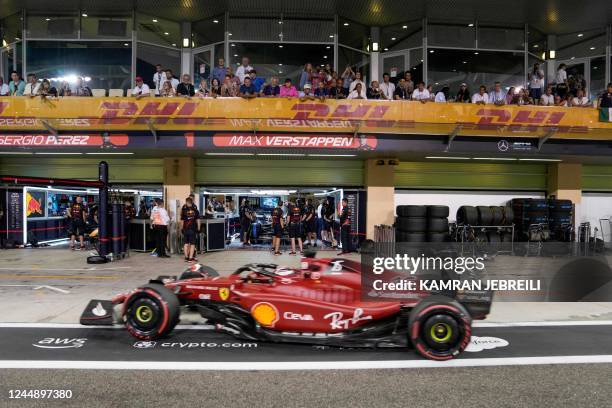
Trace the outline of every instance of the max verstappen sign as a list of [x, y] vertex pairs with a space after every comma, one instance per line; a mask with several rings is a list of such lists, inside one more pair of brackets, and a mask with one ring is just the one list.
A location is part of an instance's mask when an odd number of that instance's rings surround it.
[[213, 137], [213, 143], [215, 147], [267, 148], [293, 148], [316, 149], [343, 149], [366, 150], [374, 150], [377, 145], [377, 140], [375, 136], [331, 135], [315, 135], [281, 134], [255, 135], [249, 134], [215, 134]]

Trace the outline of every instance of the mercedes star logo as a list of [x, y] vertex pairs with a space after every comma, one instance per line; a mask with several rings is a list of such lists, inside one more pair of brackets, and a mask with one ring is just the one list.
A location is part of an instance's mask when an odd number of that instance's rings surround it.
[[138, 341], [133, 344], [133, 347], [141, 349], [153, 348], [156, 346], [156, 342], [154, 341]]
[[505, 152], [508, 151], [510, 146], [508, 141], [506, 140], [500, 140], [497, 145], [499, 151]]

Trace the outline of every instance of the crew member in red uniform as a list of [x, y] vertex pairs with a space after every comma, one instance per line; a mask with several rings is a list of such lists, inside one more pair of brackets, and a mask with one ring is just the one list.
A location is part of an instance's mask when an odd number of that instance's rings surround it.
[[289, 206], [288, 221], [288, 226], [289, 236], [291, 244], [291, 250], [290, 255], [296, 255], [296, 250], [295, 242], [297, 238], [299, 248], [301, 254], [303, 252], [302, 233], [302, 222], [303, 212], [299, 205], [296, 204], [295, 200], [291, 201]]
[[304, 208], [304, 212], [303, 221], [304, 226], [306, 235], [306, 244], [311, 246], [316, 247], [317, 239], [316, 216], [316, 212], [315, 208], [312, 203], [312, 199], [306, 199], [306, 204]]
[[342, 250], [338, 255], [346, 254], [351, 252], [351, 229], [350, 220], [351, 214], [350, 210], [348, 206], [348, 201], [345, 197], [342, 200], [342, 208], [340, 217], [340, 229], [341, 227], [340, 235]]
[[70, 247], [71, 250], [75, 250], [75, 241], [77, 235], [80, 242], [79, 250], [85, 250], [84, 241], [84, 236], [86, 224], [85, 222], [86, 218], [86, 213], [85, 208], [82, 202], [82, 197], [76, 197], [75, 201], [71, 205], [68, 210], [67, 215], [69, 219], [69, 224], [71, 232]]
[[280, 255], [280, 245], [282, 233], [284, 226], [284, 215], [282, 207], [282, 200], [278, 200], [277, 206], [273, 209], [271, 214], [272, 218], [273, 234], [273, 239], [272, 246], [274, 251], [274, 255]]
[[185, 199], [185, 205], [182, 207], [181, 216], [185, 261], [188, 262], [193, 262], [197, 260], [195, 256], [195, 250], [196, 236], [198, 229], [198, 223], [199, 213], [193, 202], [193, 198], [189, 197]]

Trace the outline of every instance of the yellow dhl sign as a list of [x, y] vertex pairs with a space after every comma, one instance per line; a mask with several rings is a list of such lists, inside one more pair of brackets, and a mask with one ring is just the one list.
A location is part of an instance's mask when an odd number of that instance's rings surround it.
[[0, 99], [0, 132], [57, 129], [84, 132], [97, 130], [134, 131], [154, 128], [160, 131], [225, 131], [332, 132], [441, 135], [512, 137], [550, 136], [557, 138], [605, 140], [612, 139], [612, 123], [599, 122], [597, 109], [579, 108], [481, 105], [450, 103], [426, 103], [402, 101], [355, 100], [301, 101], [297, 99], [265, 98], [246, 100], [238, 98], [198, 99], [170, 98], [147, 98], [139, 100], [127, 98], [87, 98], [67, 97], [57, 100], [45, 100], [38, 98], [6, 97]]

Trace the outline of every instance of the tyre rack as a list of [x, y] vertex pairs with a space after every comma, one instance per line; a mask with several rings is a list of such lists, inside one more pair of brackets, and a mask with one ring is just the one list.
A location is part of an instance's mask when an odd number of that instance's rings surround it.
[[[473, 225], [463, 224], [465, 225], [457, 225], [455, 231], [455, 241], [456, 241], [461, 243], [461, 250], [462, 256], [464, 251], [464, 242], [477, 242], [475, 241], [465, 241], [466, 233], [466, 229], [479, 230], [483, 230], [498, 231], [502, 229], [509, 230], [511, 233], [511, 250], [498, 250], [496, 254], [505, 253], [510, 254], [514, 254], [514, 248], [515, 226], [514, 224], [510, 225], [485, 226]], [[475, 252], [474, 246], [472, 246], [472, 251]]]
[[375, 225], [374, 236], [374, 240], [376, 244], [376, 252], [375, 256], [380, 257], [384, 256], [387, 257], [395, 257], [395, 228], [390, 225], [386, 225]]

